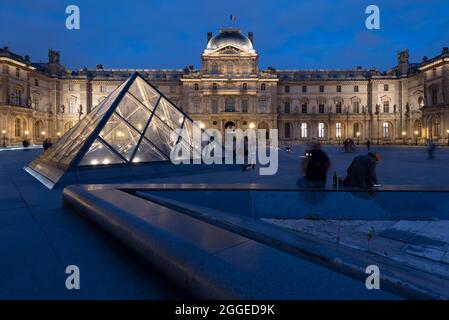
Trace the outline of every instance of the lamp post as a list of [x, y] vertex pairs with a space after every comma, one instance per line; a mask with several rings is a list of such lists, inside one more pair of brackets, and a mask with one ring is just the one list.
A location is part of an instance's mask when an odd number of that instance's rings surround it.
[[403, 145], [405, 145], [406, 133], [404, 130], [402, 133], [403, 143]]
[[415, 145], [418, 146], [418, 136], [419, 132], [417, 131], [414, 132], [415, 136]]
[[28, 130], [24, 131], [24, 132], [26, 140], [28, 140], [28, 137], [29, 131]]
[[3, 137], [3, 141], [2, 146], [5, 147], [6, 147], [6, 130], [2, 130]]
[[59, 133], [58, 131], [57, 133], [58, 141], [61, 135], [60, 131]]
[[360, 137], [360, 132], [358, 132], [356, 133], [357, 139], [357, 145], [359, 145]]

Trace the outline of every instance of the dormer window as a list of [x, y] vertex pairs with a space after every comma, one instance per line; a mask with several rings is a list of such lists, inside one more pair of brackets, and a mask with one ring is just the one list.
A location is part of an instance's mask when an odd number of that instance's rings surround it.
[[247, 83], [243, 83], [243, 91], [247, 91], [248, 89], [248, 84]]
[[265, 91], [266, 89], [266, 85], [267, 84], [263, 83], [261, 85], [261, 91]]
[[212, 90], [214, 90], [214, 91], [218, 90], [218, 86], [217, 83], [213, 83], [212, 86]]
[[200, 84], [196, 83], [194, 85], [194, 90], [197, 91], [199, 90], [199, 85]]

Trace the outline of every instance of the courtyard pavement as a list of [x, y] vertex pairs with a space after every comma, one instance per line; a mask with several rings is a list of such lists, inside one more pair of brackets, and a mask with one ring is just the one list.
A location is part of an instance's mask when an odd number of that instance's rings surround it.
[[[23, 170], [23, 166], [40, 154], [42, 149], [28, 150], [0, 151], [0, 298], [76, 299], [115, 298], [140, 299], [172, 299], [185, 298], [186, 294], [175, 286], [165, 277], [150, 267], [126, 248], [86, 220], [70, 211], [61, 207], [61, 189], [50, 191]], [[417, 185], [437, 187], [449, 187], [449, 148], [439, 148], [436, 152], [435, 160], [427, 160], [425, 147], [379, 147], [373, 146], [372, 150], [380, 152], [383, 159], [378, 168], [378, 178], [383, 185]], [[292, 145], [292, 152], [286, 153], [281, 147], [278, 173], [273, 176], [259, 176], [257, 170], [246, 172], [221, 172], [152, 180], [152, 182], [179, 183], [243, 183], [248, 182], [294, 184], [299, 175], [301, 157], [304, 151], [304, 146]], [[332, 164], [331, 174], [335, 170], [339, 175], [343, 175], [352, 158], [365, 151], [362, 145], [355, 154], [345, 154], [337, 147], [323, 147], [331, 158]], [[71, 264], [79, 265], [81, 272], [81, 284], [83, 291], [70, 291], [65, 288], [65, 267]]]

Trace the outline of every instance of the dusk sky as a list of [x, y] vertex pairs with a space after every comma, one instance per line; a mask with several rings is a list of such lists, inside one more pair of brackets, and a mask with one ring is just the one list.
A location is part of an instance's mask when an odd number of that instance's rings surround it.
[[[77, 69], [87, 66], [91, 68], [100, 63], [109, 68], [182, 68], [187, 65], [199, 66], [201, 54], [206, 45], [206, 33], [211, 30], [215, 35], [221, 27], [229, 26], [231, 13], [238, 18], [232, 25], [241, 28], [245, 34], [249, 31], [254, 32], [254, 45], [260, 56], [260, 66], [264, 68], [271, 66], [280, 69], [351, 68], [360, 65], [367, 68], [375, 67], [383, 71], [395, 65], [397, 50], [410, 49], [411, 62], [420, 62], [424, 55], [432, 57], [441, 53], [442, 47], [449, 46], [449, 0], [409, 1], [339, 1], [325, 0], [303, 1], [292, 0], [248, 1], [243, 0], [213, 1], [209, 0], [181, 1], [166, 0], [162, 1], [96, 1], [78, 0], [69, 2], [44, 0], [40, 1], [0, 0], [0, 47], [8, 46], [10, 50], [21, 55], [30, 55], [33, 62], [46, 61], [48, 47], [60, 51], [62, 63], [68, 68]], [[381, 30], [367, 30], [365, 26], [365, 8], [371, 4], [379, 5], [381, 17]], [[81, 30], [69, 30], [65, 28], [66, 6], [72, 4], [79, 6], [81, 13]]]

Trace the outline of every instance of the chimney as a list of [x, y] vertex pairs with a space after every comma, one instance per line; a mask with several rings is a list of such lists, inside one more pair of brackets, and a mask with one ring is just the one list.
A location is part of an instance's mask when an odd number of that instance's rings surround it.
[[248, 37], [252, 44], [254, 44], [253, 41], [254, 41], [253, 38], [253, 32], [248, 32]]
[[208, 32], [207, 35], [207, 42], [209, 42], [213, 35], [212, 32]]

